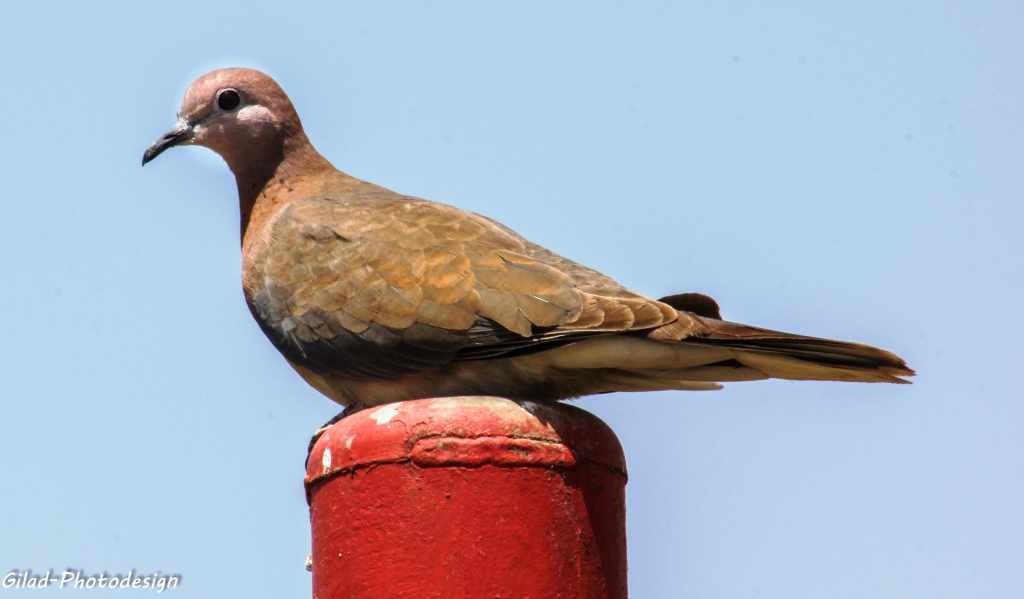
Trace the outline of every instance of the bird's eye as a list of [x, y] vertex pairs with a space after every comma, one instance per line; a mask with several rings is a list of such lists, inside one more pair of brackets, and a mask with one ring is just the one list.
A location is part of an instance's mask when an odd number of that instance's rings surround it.
[[219, 92], [217, 98], [217, 104], [220, 109], [226, 111], [230, 111], [234, 109], [239, 105], [241, 100], [238, 91], [231, 89], [226, 89]]

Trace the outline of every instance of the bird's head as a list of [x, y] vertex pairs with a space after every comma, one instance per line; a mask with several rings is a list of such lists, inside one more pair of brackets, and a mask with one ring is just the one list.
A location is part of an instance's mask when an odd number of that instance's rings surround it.
[[215, 70], [198, 78], [189, 87], [184, 96], [176, 125], [146, 150], [142, 162], [143, 166], [169, 148], [180, 145], [200, 145], [213, 150], [223, 157], [234, 172], [258, 156], [280, 160], [290, 139], [300, 137], [305, 141], [298, 115], [286, 94], [272, 78], [256, 70], [239, 68]]

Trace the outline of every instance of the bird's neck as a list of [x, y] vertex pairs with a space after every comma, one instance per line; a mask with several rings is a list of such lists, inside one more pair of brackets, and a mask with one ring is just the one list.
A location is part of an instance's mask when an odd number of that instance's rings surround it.
[[298, 186], [302, 186], [303, 182], [336, 170], [331, 164], [316, 151], [302, 131], [286, 138], [281, 143], [270, 146], [255, 145], [245, 150], [237, 161], [227, 157], [229, 165], [236, 178], [238, 191], [241, 222], [241, 235], [243, 242], [250, 226], [258, 224], [299, 195], [291, 192]]

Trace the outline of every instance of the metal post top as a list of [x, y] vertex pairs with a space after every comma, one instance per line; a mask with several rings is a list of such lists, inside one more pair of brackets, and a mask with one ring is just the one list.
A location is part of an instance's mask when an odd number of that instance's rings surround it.
[[601, 420], [589, 412], [568, 404], [473, 396], [425, 399], [399, 402], [365, 409], [334, 424], [319, 438], [310, 455], [305, 481], [307, 492], [326, 479], [367, 467], [388, 463], [409, 462], [419, 467], [477, 467], [487, 465], [511, 467], [571, 467], [581, 460], [594, 462], [626, 475], [624, 454], [614, 432]]

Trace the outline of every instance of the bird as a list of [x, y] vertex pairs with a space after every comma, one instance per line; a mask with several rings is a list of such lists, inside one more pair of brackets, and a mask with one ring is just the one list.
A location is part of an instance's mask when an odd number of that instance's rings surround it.
[[228, 68], [203, 74], [187, 88], [175, 126], [144, 151], [143, 166], [174, 146], [198, 145], [221, 155], [236, 178], [240, 215], [242, 289], [250, 312], [271, 343], [310, 386], [349, 410], [423, 398], [481, 395], [551, 402], [610, 392], [720, 389], [723, 383], [769, 379], [905, 383], [915, 374], [898, 355], [868, 345], [779, 332], [723, 320], [716, 300], [699, 293], [682, 293], [654, 299], [628, 289], [608, 277], [531, 242], [492, 219], [459, 208], [397, 193], [341, 172], [314, 149], [288, 96], [270, 76], [252, 69]]

